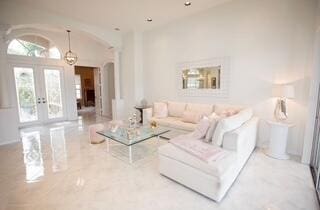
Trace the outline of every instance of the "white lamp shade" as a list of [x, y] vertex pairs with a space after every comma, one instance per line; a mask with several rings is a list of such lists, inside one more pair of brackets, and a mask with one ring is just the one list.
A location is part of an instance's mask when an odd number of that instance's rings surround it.
[[278, 97], [289, 98], [293, 98], [295, 97], [295, 93], [293, 85], [275, 85], [273, 89], [273, 96]]

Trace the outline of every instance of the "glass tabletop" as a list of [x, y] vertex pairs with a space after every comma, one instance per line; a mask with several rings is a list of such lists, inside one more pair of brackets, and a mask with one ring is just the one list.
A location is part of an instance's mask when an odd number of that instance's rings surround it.
[[130, 129], [123, 127], [118, 128], [115, 132], [112, 132], [111, 129], [106, 130], [102, 131], [98, 131], [97, 133], [103, 136], [128, 146], [144, 141], [153, 137], [156, 137], [160, 135], [170, 131], [168, 128], [166, 128], [159, 126], [156, 128], [152, 128], [149, 126], [141, 126], [141, 127], [134, 129]]

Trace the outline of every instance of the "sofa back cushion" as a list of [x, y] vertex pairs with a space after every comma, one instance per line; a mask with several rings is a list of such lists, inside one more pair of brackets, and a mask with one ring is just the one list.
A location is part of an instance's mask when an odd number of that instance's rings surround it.
[[186, 111], [183, 112], [182, 120], [183, 122], [197, 124], [203, 116], [204, 115], [198, 112], [195, 112], [186, 110]]
[[168, 117], [168, 108], [167, 103], [163, 102], [155, 102], [153, 105], [153, 116], [157, 118], [163, 118]]
[[218, 146], [221, 146], [223, 142], [223, 137], [226, 132], [233, 130], [240, 127], [243, 123], [247, 122], [248, 120], [252, 118], [253, 114], [253, 112], [251, 108], [247, 108], [242, 110], [238, 113], [229, 117], [226, 117], [220, 120], [218, 123], [212, 138], [212, 143]]
[[200, 113], [204, 115], [209, 116], [213, 111], [213, 105], [209, 104], [198, 104], [188, 103], [186, 107], [186, 109], [187, 111]]
[[186, 103], [178, 102], [172, 102], [168, 101], [167, 104], [168, 102], [168, 112], [170, 117], [177, 117], [182, 118], [184, 112], [186, 107]]

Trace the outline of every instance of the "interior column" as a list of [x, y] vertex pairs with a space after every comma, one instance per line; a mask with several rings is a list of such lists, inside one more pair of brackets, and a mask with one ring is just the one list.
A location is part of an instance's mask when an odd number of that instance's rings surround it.
[[11, 106], [11, 100], [9, 92], [8, 83], [8, 78], [7, 73], [8, 69], [7, 58], [7, 46], [5, 38], [6, 37], [6, 33], [9, 28], [9, 26], [7, 25], [0, 25], [0, 108], [7, 108]]
[[123, 99], [121, 99], [121, 94], [120, 87], [121, 89], [120, 80], [120, 52], [119, 50], [115, 50], [114, 53], [114, 77], [115, 95], [115, 99], [112, 100], [112, 116], [113, 120], [118, 120], [123, 119], [124, 103]]

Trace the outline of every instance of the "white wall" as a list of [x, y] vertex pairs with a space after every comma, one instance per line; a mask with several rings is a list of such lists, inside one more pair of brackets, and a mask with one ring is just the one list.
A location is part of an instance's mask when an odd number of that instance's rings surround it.
[[[262, 120], [272, 118], [275, 100], [271, 98], [272, 83], [294, 83], [296, 90], [296, 97], [294, 101], [289, 101], [289, 120], [297, 124], [290, 133], [288, 148], [289, 153], [301, 155], [304, 135], [304, 127], [308, 103], [309, 71], [311, 66], [314, 31], [316, 0], [270, 0], [266, 1], [256, 0], [237, 0], [215, 7], [201, 13], [144, 33], [143, 38], [143, 47], [144, 91], [146, 98], [150, 101], [167, 99], [172, 100], [196, 102], [225, 103], [241, 104], [254, 107], [255, 112]], [[216, 98], [192, 97], [185, 97], [179, 96], [175, 87], [176, 64], [180, 62], [191, 61], [224, 56], [229, 56], [231, 61], [229, 97], [223, 101]], [[265, 144], [268, 138], [268, 128], [263, 120], [259, 129], [259, 145]]]

